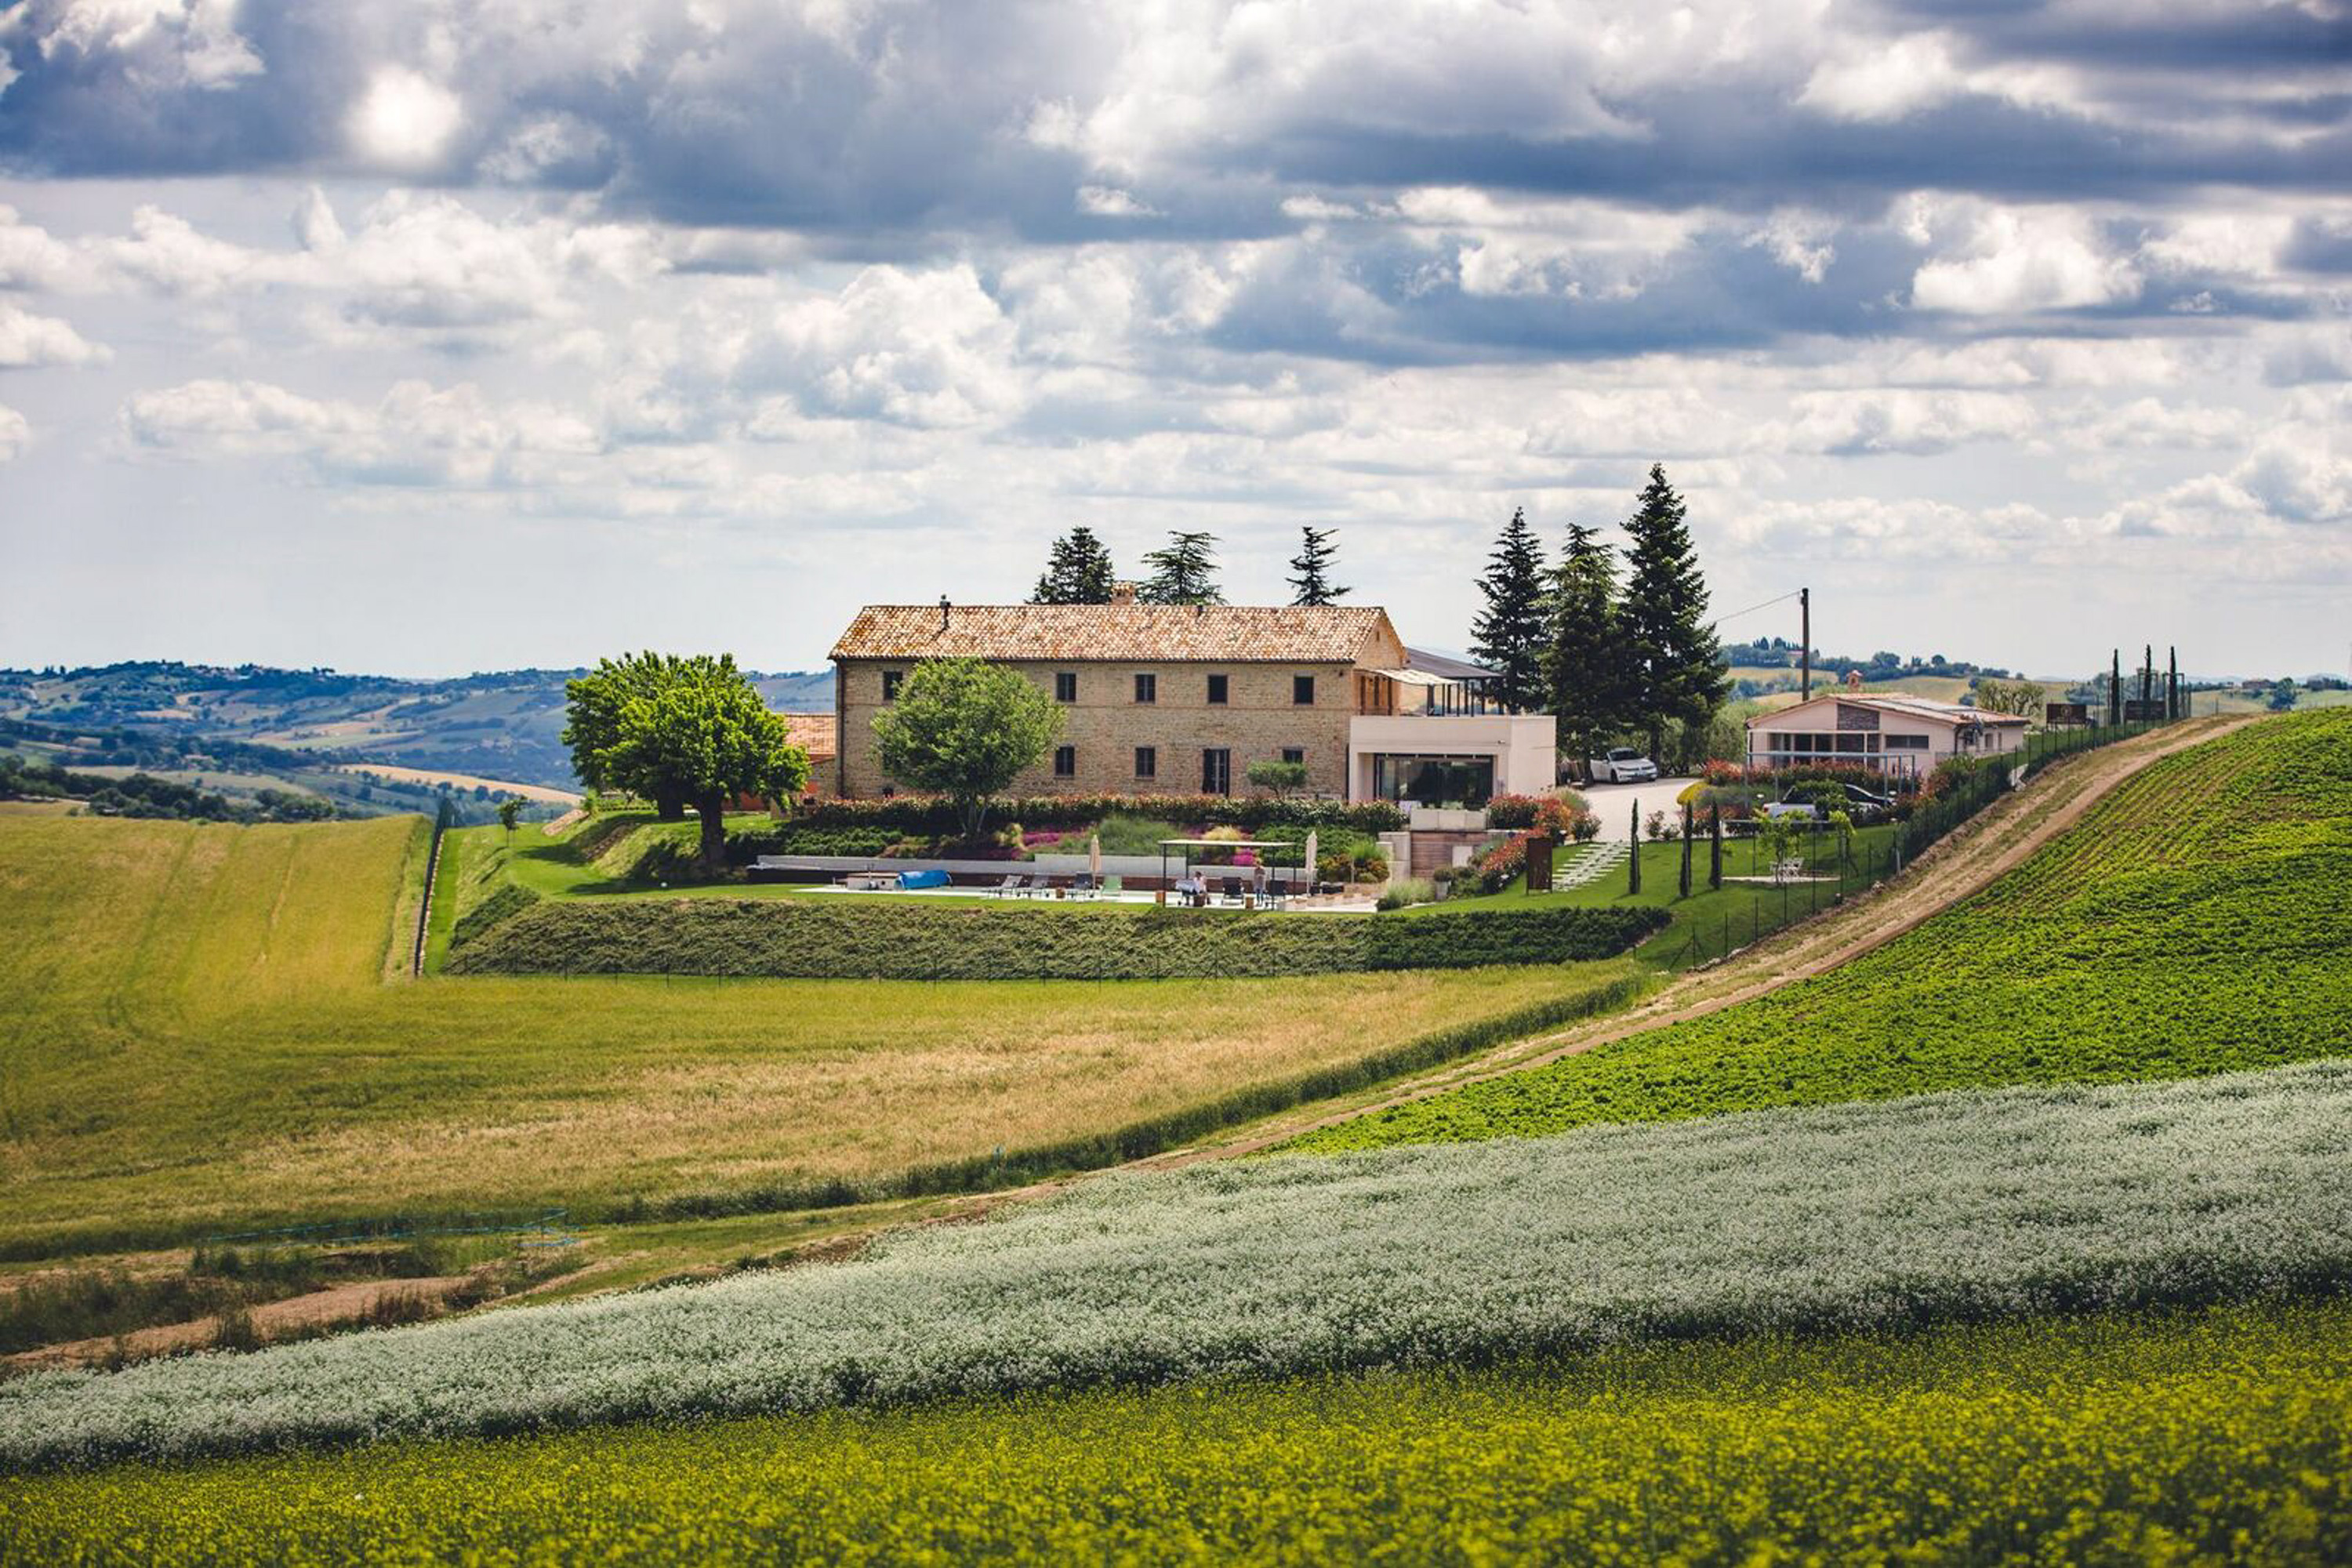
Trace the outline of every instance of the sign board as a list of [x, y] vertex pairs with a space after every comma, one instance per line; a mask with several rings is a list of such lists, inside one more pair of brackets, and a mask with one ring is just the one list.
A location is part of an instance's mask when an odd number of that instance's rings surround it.
[[2126, 700], [2123, 705], [2123, 719], [2125, 722], [2160, 721], [2166, 718], [2166, 703], [2161, 700]]
[[2050, 702], [2045, 705], [2045, 725], [2049, 727], [2083, 727], [2091, 724], [2088, 703], [2064, 702]]
[[1551, 836], [1538, 835], [1530, 837], [1528, 843], [1526, 858], [1526, 886], [1530, 892], [1550, 891], [1553, 877], [1553, 858], [1555, 844]]

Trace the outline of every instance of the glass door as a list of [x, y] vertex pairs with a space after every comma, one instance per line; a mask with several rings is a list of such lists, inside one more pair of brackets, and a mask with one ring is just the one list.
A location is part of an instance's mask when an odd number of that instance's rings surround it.
[[1231, 790], [1231, 755], [1229, 748], [1213, 748], [1202, 751], [1202, 789], [1204, 794], [1222, 795], [1229, 795]]

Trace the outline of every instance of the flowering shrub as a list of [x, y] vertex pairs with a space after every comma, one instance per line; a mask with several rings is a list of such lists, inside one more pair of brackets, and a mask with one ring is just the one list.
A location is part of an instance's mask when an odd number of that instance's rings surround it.
[[[856, 1260], [227, 1355], [184, 1357], [112, 1373], [39, 1373], [0, 1384], [0, 1469], [764, 1412], [1068, 1386], [1494, 1361], [1644, 1339], [1830, 1331], [2352, 1285], [2352, 1232], [2343, 1225], [2342, 1129], [2352, 1117], [2352, 1064], [2318, 1063], [2265, 1073], [2163, 1085], [1967, 1094], [1317, 1160], [1271, 1159], [1107, 1179], [988, 1224], [902, 1231]], [[1462, 917], [1389, 918], [1385, 925], [1449, 924]]]

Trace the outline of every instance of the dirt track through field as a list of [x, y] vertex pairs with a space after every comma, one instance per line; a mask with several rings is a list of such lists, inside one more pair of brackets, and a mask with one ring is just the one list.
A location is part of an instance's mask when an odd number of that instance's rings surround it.
[[1899, 877], [1673, 983], [1633, 1009], [1551, 1034], [1507, 1044], [1340, 1109], [1310, 1107], [1255, 1125], [1238, 1136], [1131, 1162], [1123, 1171], [1164, 1169], [1258, 1152], [1315, 1130], [1591, 1050], [1596, 1047], [1723, 1010], [1838, 967], [1905, 935], [1937, 914], [1982, 891], [2059, 837], [2126, 781], [2158, 760], [2255, 721], [2249, 716], [2182, 721], [2140, 737], [2057, 761], [1942, 840]]

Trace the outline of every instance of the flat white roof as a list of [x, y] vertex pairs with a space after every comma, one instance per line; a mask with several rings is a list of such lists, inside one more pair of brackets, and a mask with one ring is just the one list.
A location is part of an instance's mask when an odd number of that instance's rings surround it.
[[1909, 718], [1956, 727], [1964, 724], [2025, 726], [2029, 721], [2021, 716], [1992, 712], [1969, 706], [1904, 693], [1857, 694], [1832, 690], [1792, 706], [1758, 714], [1746, 721], [1749, 731], [1786, 723], [1790, 716], [1825, 702], [1843, 703]]

